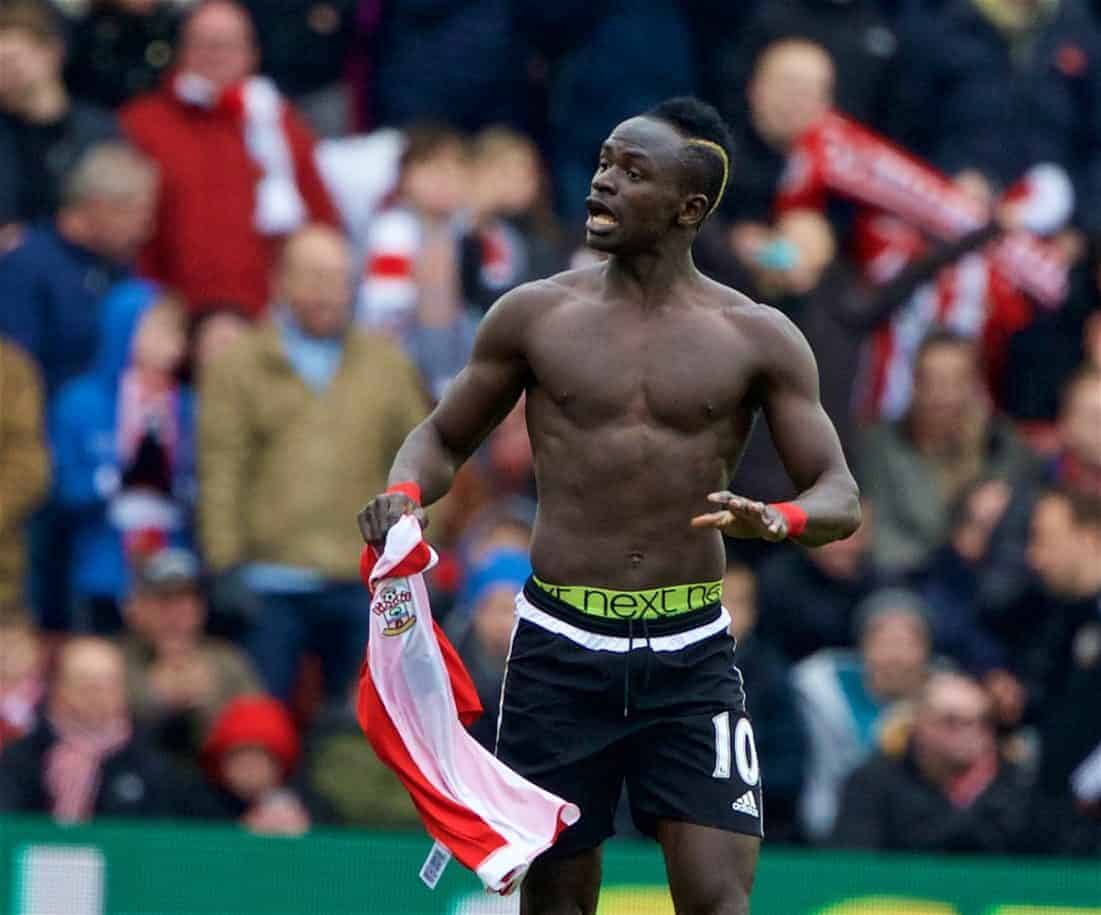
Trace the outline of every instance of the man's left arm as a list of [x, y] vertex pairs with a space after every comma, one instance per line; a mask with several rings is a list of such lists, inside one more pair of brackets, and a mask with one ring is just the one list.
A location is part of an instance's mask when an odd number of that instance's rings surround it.
[[850, 536], [860, 524], [859, 490], [845, 460], [838, 434], [820, 402], [818, 372], [812, 351], [799, 329], [780, 313], [770, 309], [763, 315], [758, 341], [762, 360], [758, 375], [758, 399], [768, 423], [774, 445], [800, 495], [790, 502], [768, 505], [727, 492], [713, 493], [707, 498], [723, 509], [692, 520], [695, 527], [718, 527], [728, 536], [776, 541], [790, 538], [806, 546], [818, 546]]

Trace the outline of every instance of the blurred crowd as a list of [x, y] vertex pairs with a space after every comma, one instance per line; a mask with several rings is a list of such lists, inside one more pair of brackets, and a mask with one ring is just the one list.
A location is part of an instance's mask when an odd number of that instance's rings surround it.
[[[1101, 854], [1101, 3], [1078, 0], [594, 0], [548, 4], [506, 0], [2, 0], [0, 33], [0, 811], [40, 811], [67, 822], [109, 815], [224, 818], [258, 832], [299, 834], [319, 825], [393, 828], [417, 823], [411, 803], [359, 734], [352, 702], [367, 631], [368, 595], [358, 580], [357, 509], [383, 486], [396, 449], [466, 362], [481, 315], [508, 288], [595, 259], [580, 243], [583, 202], [601, 139], [620, 120], [675, 94], [694, 93], [718, 106], [737, 135], [728, 192], [694, 249], [703, 271], [785, 311], [806, 333], [820, 362], [822, 394], [864, 491], [864, 524], [852, 538], [820, 549], [731, 542], [724, 591], [759, 744], [772, 840], [926, 852]], [[430, 536], [443, 558], [432, 574], [433, 606], [469, 668], [487, 711], [473, 733], [491, 747], [516, 594], [526, 578], [537, 487], [521, 402], [460, 473], [453, 492], [430, 511]], [[760, 423], [730, 488], [763, 501], [794, 495]]]

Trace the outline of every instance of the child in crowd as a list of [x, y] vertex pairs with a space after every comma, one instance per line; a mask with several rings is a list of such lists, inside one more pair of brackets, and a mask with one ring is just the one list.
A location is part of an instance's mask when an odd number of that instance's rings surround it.
[[61, 388], [51, 413], [50, 436], [55, 465], [56, 499], [68, 516], [73, 535], [72, 591], [84, 617], [75, 621], [76, 627], [104, 631], [119, 628], [118, 606], [128, 590], [133, 563], [171, 542], [182, 544], [190, 539], [190, 517], [194, 486], [193, 405], [191, 391], [176, 380], [187, 347], [183, 306], [175, 297], [144, 281], [128, 281], [117, 286], [104, 302], [100, 352], [94, 369]]
[[298, 765], [300, 752], [299, 735], [287, 710], [276, 700], [267, 696], [254, 694], [238, 697], [225, 707], [211, 729], [203, 749], [203, 757], [208, 776], [216, 789], [219, 805], [225, 817], [235, 819], [251, 831], [265, 834], [298, 835], [308, 832], [315, 817], [308, 808], [303, 796], [291, 786], [291, 778]]

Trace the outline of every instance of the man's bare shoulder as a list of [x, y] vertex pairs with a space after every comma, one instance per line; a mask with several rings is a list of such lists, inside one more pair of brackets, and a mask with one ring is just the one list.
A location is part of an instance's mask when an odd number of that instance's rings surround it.
[[602, 274], [602, 264], [563, 272], [521, 284], [503, 295], [488, 312], [487, 317], [499, 323], [514, 326], [525, 323], [536, 315], [545, 315], [557, 306], [591, 297], [597, 291], [599, 278]]
[[725, 319], [741, 334], [752, 339], [753, 343], [771, 351], [774, 347], [780, 350], [807, 347], [805, 337], [793, 321], [777, 308], [754, 300], [734, 289], [712, 281], [715, 299]]

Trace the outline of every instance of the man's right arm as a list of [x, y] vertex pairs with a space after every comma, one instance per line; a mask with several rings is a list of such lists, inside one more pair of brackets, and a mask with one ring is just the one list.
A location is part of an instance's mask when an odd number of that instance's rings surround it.
[[[419, 490], [424, 506], [439, 500], [450, 488], [456, 472], [516, 404], [530, 375], [524, 345], [529, 321], [536, 309], [548, 305], [548, 290], [544, 281], [521, 286], [502, 297], [489, 311], [479, 326], [470, 361], [448, 387], [443, 397], [432, 413], [407, 436], [396, 457], [387, 479], [391, 487], [399, 483], [414, 483]], [[390, 527], [403, 515], [416, 510], [415, 502], [406, 494], [390, 491], [371, 500], [358, 516], [361, 533], [367, 542], [381, 543]]]

